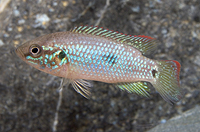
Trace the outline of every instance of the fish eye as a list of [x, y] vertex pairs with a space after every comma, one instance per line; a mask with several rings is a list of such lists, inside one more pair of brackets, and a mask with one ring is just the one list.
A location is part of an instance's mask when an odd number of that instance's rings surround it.
[[39, 56], [41, 54], [42, 48], [41, 46], [35, 44], [33, 45], [29, 48], [31, 54], [35, 57]]

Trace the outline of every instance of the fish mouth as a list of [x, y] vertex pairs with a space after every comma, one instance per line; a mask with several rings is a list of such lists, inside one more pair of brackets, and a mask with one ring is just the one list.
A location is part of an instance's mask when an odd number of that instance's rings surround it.
[[15, 51], [17, 55], [21, 58], [25, 57], [24, 56], [24, 55], [20, 48], [18, 47]]

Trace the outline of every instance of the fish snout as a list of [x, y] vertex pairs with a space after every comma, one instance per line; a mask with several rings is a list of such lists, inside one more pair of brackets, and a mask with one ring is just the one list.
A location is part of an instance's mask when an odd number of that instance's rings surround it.
[[18, 57], [19, 56], [20, 58], [24, 58], [24, 55], [20, 48], [19, 47], [15, 49], [15, 51]]

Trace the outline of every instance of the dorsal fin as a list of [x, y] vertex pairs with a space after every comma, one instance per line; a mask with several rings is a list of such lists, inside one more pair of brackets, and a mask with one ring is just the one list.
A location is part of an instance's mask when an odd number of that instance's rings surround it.
[[134, 36], [121, 33], [112, 31], [112, 30], [105, 29], [97, 27], [87, 26], [78, 26], [80, 27], [75, 27], [75, 28], [71, 30], [71, 32], [87, 34], [89, 34], [102, 37], [111, 39], [119, 42], [137, 48], [140, 52], [141, 50], [142, 54], [147, 54], [153, 51], [157, 48], [157, 43], [156, 39], [148, 36], [140, 35], [136, 35]]

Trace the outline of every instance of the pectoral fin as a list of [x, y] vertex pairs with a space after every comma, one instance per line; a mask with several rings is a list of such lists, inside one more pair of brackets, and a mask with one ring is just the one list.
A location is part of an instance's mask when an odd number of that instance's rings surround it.
[[92, 88], [92, 83], [89, 81], [81, 79], [76, 79], [78, 80], [73, 80], [71, 83], [74, 89], [79, 93], [86, 98], [89, 98], [90, 94], [91, 94], [90, 89], [91, 86]]

